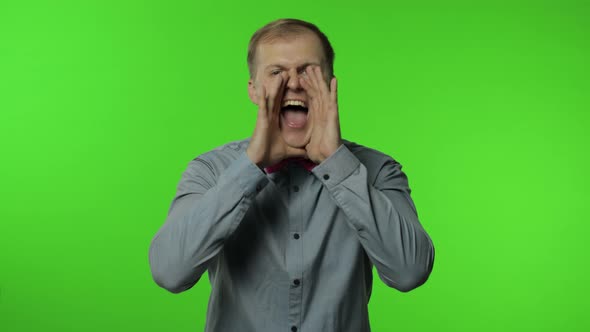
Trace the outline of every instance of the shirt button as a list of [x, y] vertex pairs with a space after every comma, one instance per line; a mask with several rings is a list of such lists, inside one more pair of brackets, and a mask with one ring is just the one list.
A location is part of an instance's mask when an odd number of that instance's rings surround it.
[[261, 185], [257, 185], [256, 187], [256, 191], [259, 192], [261, 191], [262, 187]]
[[294, 285], [296, 286], [300, 285], [300, 280], [299, 279], [295, 279], [293, 282]]
[[292, 326], [291, 329], [292, 332], [296, 332], [297, 331], [297, 327], [296, 326]]
[[294, 192], [298, 192], [299, 191], [299, 187], [298, 186], [294, 186], [293, 189]]
[[300, 237], [301, 236], [297, 233], [296, 233], [293, 235], [294, 239], [299, 239]]
[[327, 174], [324, 174], [323, 177], [324, 180], [327, 180], [331, 177]]

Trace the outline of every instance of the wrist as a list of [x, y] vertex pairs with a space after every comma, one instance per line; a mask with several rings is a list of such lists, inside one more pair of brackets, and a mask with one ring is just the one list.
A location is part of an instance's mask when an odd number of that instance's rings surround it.
[[250, 147], [248, 147], [246, 151], [246, 153], [251, 162], [257, 166], [262, 170], [263, 170], [264, 166], [262, 161], [261, 158], [257, 157], [255, 153], [251, 151]]
[[335, 153], [340, 147], [343, 144], [341, 140], [338, 143], [331, 147], [327, 149], [326, 153], [321, 154], [320, 159], [320, 163], [327, 159]]

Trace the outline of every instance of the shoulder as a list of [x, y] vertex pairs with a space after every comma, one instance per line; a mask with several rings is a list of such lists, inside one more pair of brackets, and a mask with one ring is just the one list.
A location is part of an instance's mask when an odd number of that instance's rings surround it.
[[205, 167], [212, 175], [217, 176], [233, 162], [241, 156], [247, 148], [249, 142], [249, 138], [240, 140], [232, 141], [196, 156], [189, 164], [189, 168], [201, 168]]
[[343, 144], [368, 168], [372, 168], [376, 167], [380, 168], [384, 163], [392, 163], [399, 164], [393, 157], [385, 153], [369, 147], [350, 141], [343, 139]]
[[343, 140], [344, 144], [366, 168], [368, 181], [374, 184], [385, 179], [396, 178], [398, 177], [405, 178], [405, 174], [401, 171], [402, 165], [390, 155], [372, 148], [351, 141]]

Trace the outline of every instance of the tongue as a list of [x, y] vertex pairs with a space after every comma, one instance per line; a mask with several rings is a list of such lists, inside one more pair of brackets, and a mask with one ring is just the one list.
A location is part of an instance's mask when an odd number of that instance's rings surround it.
[[284, 119], [285, 119], [288, 126], [294, 128], [299, 128], [304, 127], [307, 121], [307, 113], [303, 111], [297, 110], [287, 110], [283, 112]]

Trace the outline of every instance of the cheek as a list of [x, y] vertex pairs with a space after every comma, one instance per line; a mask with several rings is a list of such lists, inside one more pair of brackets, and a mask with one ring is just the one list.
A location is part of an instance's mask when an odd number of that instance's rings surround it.
[[251, 90], [257, 97], [262, 91], [262, 87], [264, 87], [268, 94], [268, 86], [269, 86], [267, 82], [263, 80], [258, 80], [254, 82], [252, 86], [253, 90]]
[[268, 80], [263, 78], [258, 81], [256, 85], [257, 90], [260, 90], [261, 87], [264, 87], [265, 90], [268, 91], [269, 85], [269, 84]]
[[263, 82], [262, 80], [262, 85], [263, 85], [265, 90], [268, 91], [269, 91], [269, 90], [271, 86], [270, 82], [268, 80], [264, 80]]

